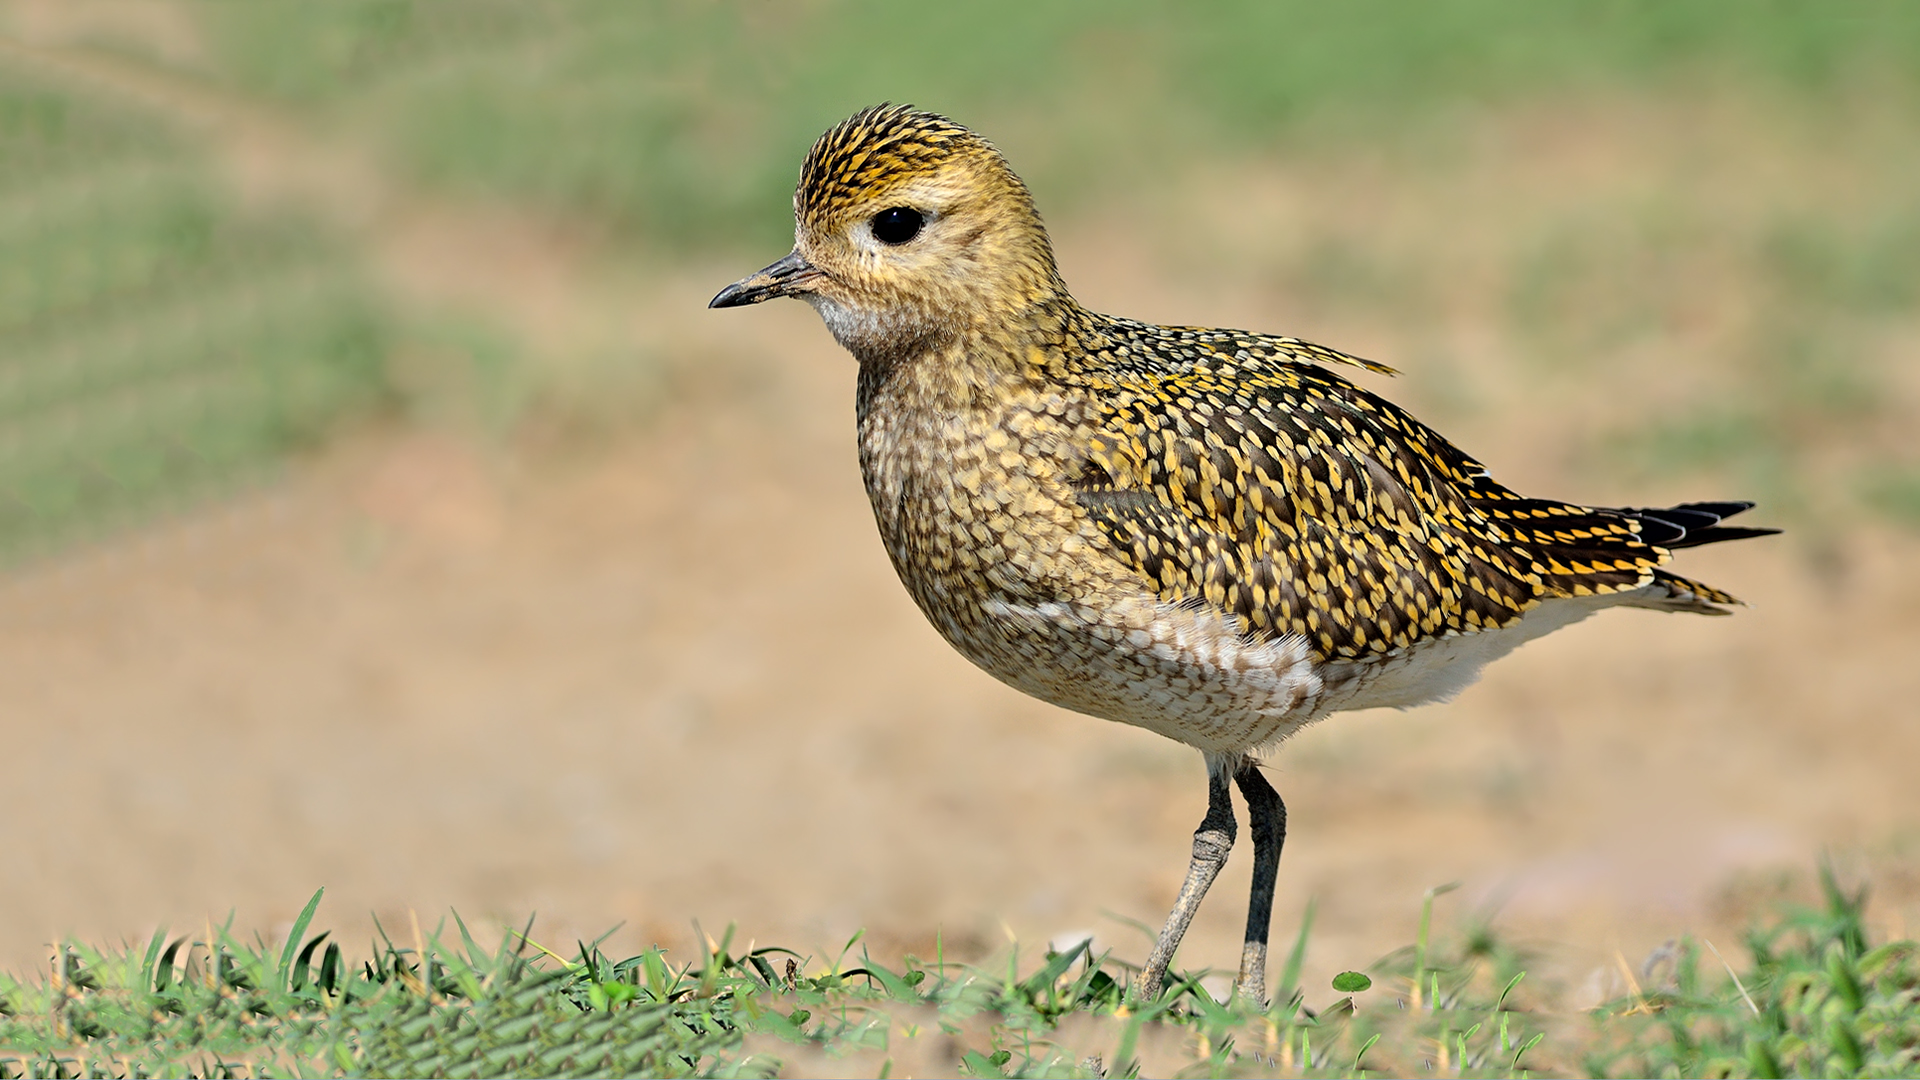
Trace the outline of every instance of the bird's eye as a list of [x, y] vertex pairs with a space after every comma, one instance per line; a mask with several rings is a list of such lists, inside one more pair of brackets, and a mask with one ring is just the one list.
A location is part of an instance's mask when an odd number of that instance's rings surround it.
[[871, 229], [875, 238], [886, 244], [895, 246], [907, 243], [918, 235], [924, 224], [924, 217], [919, 211], [903, 206], [882, 210], [871, 219]]

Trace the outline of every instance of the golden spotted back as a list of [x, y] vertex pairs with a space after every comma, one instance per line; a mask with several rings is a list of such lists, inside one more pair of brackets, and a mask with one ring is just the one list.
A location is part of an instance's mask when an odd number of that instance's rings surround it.
[[1359, 361], [1290, 339], [1154, 326], [1087, 314], [1072, 337], [1089, 350], [1068, 368], [1100, 404], [1104, 419], [1079, 490], [1080, 502], [1161, 597], [1175, 602], [1198, 600], [1242, 617], [1253, 634], [1302, 636], [1325, 658], [1354, 658], [1404, 648], [1425, 638], [1506, 626], [1543, 599], [1601, 594], [1645, 586], [1667, 553], [1640, 540], [1636, 521], [1616, 512], [1524, 498], [1492, 480], [1483, 467], [1396, 406], [1305, 360]]

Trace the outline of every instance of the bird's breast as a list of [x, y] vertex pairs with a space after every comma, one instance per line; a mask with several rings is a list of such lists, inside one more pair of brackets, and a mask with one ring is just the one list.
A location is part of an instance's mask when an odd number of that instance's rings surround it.
[[1048, 601], [1075, 598], [1086, 586], [1088, 544], [1100, 540], [1073, 497], [1070, 481], [1085, 460], [1087, 437], [1076, 422], [1074, 406], [1060, 393], [1015, 388], [1002, 395], [944, 400], [903, 387], [878, 387], [862, 394], [859, 412], [860, 460], [879, 530], [900, 577], [937, 626], [978, 615], [990, 600]]
[[1274, 740], [1311, 718], [1320, 683], [1302, 639], [1248, 642], [1233, 619], [1211, 610], [1165, 601], [1115, 550], [1074, 493], [1099, 442], [1087, 407], [1055, 391], [1018, 389], [989, 400], [928, 402], [906, 389], [863, 381], [858, 413], [861, 464], [876, 520], [897, 574], [931, 623], [967, 659], [1019, 690], [1069, 709], [1143, 726], [1209, 751], [1238, 751]]

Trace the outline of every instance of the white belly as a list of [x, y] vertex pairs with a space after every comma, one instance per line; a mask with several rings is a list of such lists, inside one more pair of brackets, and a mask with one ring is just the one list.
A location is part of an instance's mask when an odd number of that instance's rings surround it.
[[1306, 725], [1336, 712], [1381, 707], [1407, 708], [1451, 698], [1477, 679], [1485, 665], [1527, 642], [1610, 607], [1640, 600], [1638, 592], [1546, 601], [1508, 627], [1432, 639], [1396, 653], [1358, 661], [1313, 662], [1303, 638], [1251, 641], [1240, 635], [1236, 622], [1214, 612], [1161, 603], [1124, 603], [1104, 608], [1053, 602], [1031, 606], [996, 600], [985, 605], [990, 633], [949, 637], [977, 664], [1025, 693], [1076, 711], [1143, 727], [1211, 754], [1237, 755], [1275, 745]]
[[1485, 665], [1502, 657], [1524, 643], [1585, 618], [1599, 610], [1629, 602], [1631, 594], [1548, 600], [1524, 614], [1520, 620], [1503, 628], [1453, 635], [1418, 643], [1397, 654], [1367, 661], [1326, 663], [1320, 667], [1326, 690], [1322, 703], [1324, 713], [1382, 707], [1407, 708], [1451, 699], [1478, 679]]
[[1105, 606], [1047, 603], [1030, 606], [996, 599], [983, 607], [992, 632], [956, 642], [970, 659], [1015, 688], [1065, 708], [1145, 728], [1212, 754], [1235, 754], [1278, 741], [1319, 714], [1314, 707], [1322, 688], [1304, 638], [1250, 641], [1238, 632], [1237, 621], [1212, 611], [1180, 605], [1132, 600]]

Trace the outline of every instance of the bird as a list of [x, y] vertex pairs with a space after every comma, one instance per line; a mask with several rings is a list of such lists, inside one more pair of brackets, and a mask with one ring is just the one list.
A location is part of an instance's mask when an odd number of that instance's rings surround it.
[[1238, 836], [1230, 787], [1247, 803], [1254, 875], [1235, 994], [1265, 1004], [1268, 933], [1288, 815], [1260, 763], [1286, 737], [1335, 712], [1446, 701], [1517, 646], [1612, 606], [1723, 615], [1739, 600], [1665, 569], [1676, 550], [1778, 532], [1721, 523], [1753, 503], [1703, 500], [1664, 508], [1606, 508], [1520, 495], [1411, 413], [1342, 376], [1342, 366], [1392, 375], [1391, 367], [1296, 338], [1228, 329], [1155, 325], [1089, 311], [1068, 292], [1031, 192], [989, 140], [941, 114], [886, 103], [861, 110], [821, 135], [803, 159], [794, 198], [795, 246], [785, 257], [719, 291], [708, 307], [732, 309], [786, 296], [806, 300], [855, 361], [858, 459], [883, 544], [901, 581], [929, 622], [963, 656], [1007, 685], [1063, 708], [1144, 728], [1200, 750], [1207, 770], [1207, 804], [1174, 905], [1128, 992], [1155, 1001], [1183, 935]]

